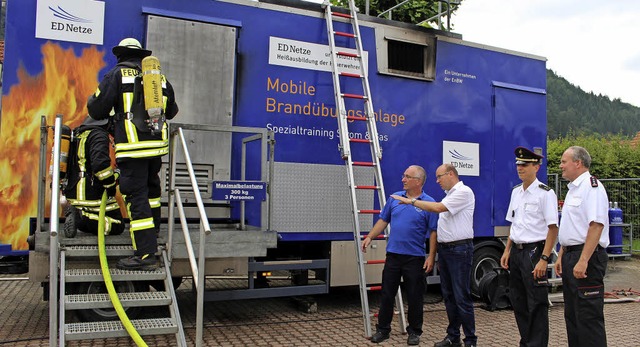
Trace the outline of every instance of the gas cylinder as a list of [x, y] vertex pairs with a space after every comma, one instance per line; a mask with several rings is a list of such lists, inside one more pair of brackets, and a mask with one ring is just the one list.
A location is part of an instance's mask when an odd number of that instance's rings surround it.
[[611, 254], [622, 254], [622, 246], [623, 242], [622, 238], [623, 234], [623, 213], [622, 209], [618, 207], [618, 202], [613, 202], [613, 204], [610, 203], [609, 213], [609, 233], [610, 245], [607, 249], [607, 252]]

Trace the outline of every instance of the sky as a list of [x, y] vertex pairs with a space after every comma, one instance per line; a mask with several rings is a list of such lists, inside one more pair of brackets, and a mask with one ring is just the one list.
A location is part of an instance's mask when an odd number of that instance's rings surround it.
[[640, 108], [640, 0], [467, 0], [463, 0], [462, 4], [457, 12], [452, 18], [453, 31], [462, 35], [464, 40], [547, 57], [547, 67], [563, 78], [587, 92], [605, 95], [613, 99], [617, 98]]

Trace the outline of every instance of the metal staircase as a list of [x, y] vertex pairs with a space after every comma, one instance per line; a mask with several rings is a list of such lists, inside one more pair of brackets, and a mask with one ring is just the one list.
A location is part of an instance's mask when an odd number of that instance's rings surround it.
[[[59, 344], [64, 347], [65, 341], [99, 339], [130, 336], [116, 316], [111, 320], [100, 320], [84, 322], [72, 322], [66, 314], [71, 311], [97, 309], [108, 310], [113, 307], [109, 296], [100, 284], [103, 280], [98, 258], [97, 237], [89, 236], [81, 239], [72, 240], [82, 244], [64, 244], [65, 239], [61, 239], [60, 254], [60, 293], [63, 298], [59, 310]], [[110, 273], [114, 282], [130, 282], [136, 284], [133, 288], [138, 289], [143, 288], [144, 291], [126, 292], [118, 292], [119, 299], [126, 310], [139, 307], [164, 306], [168, 307], [168, 316], [159, 318], [139, 319], [132, 319], [132, 324], [141, 336], [167, 334], [175, 334], [178, 346], [187, 346], [180, 318], [176, 299], [165, 250], [161, 249], [161, 267], [154, 271], [129, 271], [110, 268]], [[115, 264], [118, 257], [130, 256], [133, 252], [127, 232], [124, 236], [110, 236], [116, 241], [106, 247], [107, 257], [111, 258], [110, 263]], [[163, 281], [164, 291], [150, 291], [149, 284], [142, 281]], [[96, 292], [89, 290], [85, 293], [80, 293], [76, 290], [69, 290], [67, 284], [79, 288], [92, 288], [88, 286], [81, 286], [82, 283], [93, 283]]]
[[[368, 338], [372, 336], [371, 315], [369, 311], [368, 291], [381, 290], [381, 286], [368, 286], [366, 278], [364, 266], [370, 264], [382, 264], [385, 260], [365, 260], [360, 245], [362, 238], [360, 223], [360, 215], [372, 215], [380, 213], [380, 209], [366, 208], [361, 210], [358, 206], [358, 192], [377, 192], [378, 204], [382, 209], [386, 200], [380, 163], [382, 157], [368, 77], [357, 16], [357, 10], [354, 0], [349, 0], [349, 13], [334, 12], [330, 3], [324, 2], [329, 44], [331, 52], [332, 73], [340, 137], [339, 149], [346, 166], [350, 193], [354, 227], [353, 232], [359, 276], [360, 293], [365, 334]], [[354, 167], [362, 167], [371, 169], [375, 178], [374, 184], [357, 184], [354, 172]], [[345, 104], [345, 99], [360, 101], [364, 104], [362, 115], [350, 115]], [[350, 138], [349, 126], [355, 127], [362, 122], [366, 123], [368, 138]], [[338, 68], [338, 60], [344, 58], [354, 60], [359, 68], [358, 73], [343, 71]], [[400, 318], [400, 325], [403, 332], [407, 329], [401, 292], [399, 290], [396, 299], [396, 305]], [[351, 149], [352, 143], [356, 146], [367, 146], [369, 150], [366, 159], [356, 160]], [[348, 80], [359, 79], [362, 83], [359, 91], [347, 93], [342, 91], [342, 84], [348, 85]], [[334, 16], [342, 21], [346, 20], [350, 23], [351, 31], [347, 32], [334, 30]], [[336, 46], [336, 37], [345, 38], [354, 42], [356, 52], [349, 48]], [[364, 156], [365, 149], [357, 148], [358, 156]], [[389, 231], [385, 230], [385, 239]]]

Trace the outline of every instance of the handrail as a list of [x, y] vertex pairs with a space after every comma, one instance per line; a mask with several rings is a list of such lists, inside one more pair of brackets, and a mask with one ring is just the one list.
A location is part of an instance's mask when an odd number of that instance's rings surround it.
[[[198, 185], [183, 130], [209, 131], [235, 133], [257, 133], [257, 135], [247, 137], [243, 139], [242, 159], [243, 163], [242, 176], [244, 180], [244, 164], [246, 154], [244, 146], [249, 142], [257, 140], [262, 140], [262, 147], [270, 146], [267, 151], [262, 151], [262, 159], [263, 165], [261, 169], [263, 173], [268, 172], [271, 178], [273, 174], [273, 133], [260, 128], [206, 125], [202, 124], [185, 124], [171, 122], [170, 127], [170, 139], [171, 149], [169, 153], [170, 170], [169, 187], [168, 255], [168, 260], [172, 259], [172, 253], [174, 218], [174, 208], [177, 207], [194, 284], [196, 288], [196, 346], [201, 346], [203, 341], [203, 328], [205, 278], [205, 262], [206, 236], [211, 234], [211, 230]], [[184, 157], [200, 218], [200, 227], [198, 256], [196, 261], [195, 252], [190, 235], [180, 191], [175, 184], [177, 161], [177, 145], [176, 136], [182, 146]], [[271, 199], [268, 200], [270, 206], [266, 207], [268, 216], [268, 228], [270, 228], [271, 212]], [[268, 168], [265, 163], [268, 159], [272, 159]], [[242, 213], [241, 221], [244, 221], [244, 213]]]
[[61, 133], [62, 115], [58, 114], [55, 119], [54, 130], [53, 159], [52, 165], [53, 169], [52, 175], [51, 194], [50, 224], [49, 275], [49, 328], [50, 332], [49, 341], [49, 346], [57, 346], [57, 340], [56, 331], [59, 323], [57, 319], [58, 315], [58, 247], [58, 243], [59, 213], [58, 209], [59, 205], [60, 163]]
[[[171, 203], [169, 207], [171, 228], [169, 230], [169, 248], [172, 248], [172, 239], [173, 211], [174, 203], [178, 203], [178, 210], [186, 245], [194, 283], [196, 290], [196, 346], [201, 346], [203, 339], [203, 330], [204, 326], [203, 322], [205, 279], [205, 251], [206, 235], [211, 235], [211, 230], [193, 168], [188, 148], [187, 147], [182, 128], [179, 127], [177, 133], [183, 150], [188, 172], [196, 202], [201, 224], [199, 239], [198, 261], [196, 266], [196, 259], [191, 240], [179, 190], [175, 185], [174, 180], [175, 176], [177, 156], [172, 151], [171, 156], [171, 188], [170, 192], [172, 192]], [[176, 136], [176, 132], [171, 134], [172, 140]]]
[[174, 193], [176, 196], [175, 202], [176, 201], [178, 205], [179, 216], [185, 241], [186, 246], [192, 273], [194, 274], [193, 278], [194, 284], [198, 289], [199, 278], [198, 273], [198, 266], [194, 254], [193, 245], [190, 236], [182, 202], [179, 189], [174, 189]]

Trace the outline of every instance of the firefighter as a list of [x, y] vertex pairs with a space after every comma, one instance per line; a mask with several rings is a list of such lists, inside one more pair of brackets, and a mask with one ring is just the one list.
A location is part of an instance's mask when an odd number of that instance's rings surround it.
[[98, 216], [103, 193], [106, 189], [108, 196], [105, 220], [105, 234], [112, 235], [122, 234], [124, 227], [123, 219], [119, 205], [115, 198], [118, 174], [112, 169], [110, 153], [110, 142], [108, 130], [108, 119], [96, 121], [88, 116], [81, 125], [73, 131], [74, 140], [72, 141], [67, 176], [67, 184], [64, 192], [68, 204], [65, 211], [65, 217], [64, 232], [66, 237], [74, 237], [78, 229], [88, 233], [97, 234], [98, 228]]
[[[117, 265], [119, 269], [153, 271], [157, 268], [157, 235], [160, 223], [160, 206], [161, 188], [159, 174], [162, 162], [161, 157], [168, 153], [168, 131], [166, 123], [160, 122], [160, 131], [151, 131], [149, 117], [145, 109], [142, 82], [142, 59], [151, 55], [151, 51], [143, 49], [139, 41], [133, 38], [125, 38], [111, 50], [118, 60], [117, 65], [108, 72], [100, 83], [97, 90], [89, 99], [87, 105], [90, 116], [96, 119], [106, 119], [113, 116], [116, 163], [121, 173], [119, 181], [120, 189], [125, 201], [130, 220], [130, 230], [135, 255], [120, 260]], [[162, 110], [164, 119], [172, 119], [178, 111], [172, 86], [162, 74]]]
[[548, 306], [549, 308], [547, 270], [553, 247], [556, 242], [558, 231], [557, 197], [554, 191], [536, 178], [543, 156], [523, 147], [517, 147], [514, 152], [518, 175], [522, 182], [513, 188], [506, 218], [511, 224], [509, 238], [501, 259], [501, 267], [510, 270], [509, 283], [509, 294], [520, 336], [519, 347], [544, 347], [548, 346], [549, 329]]

